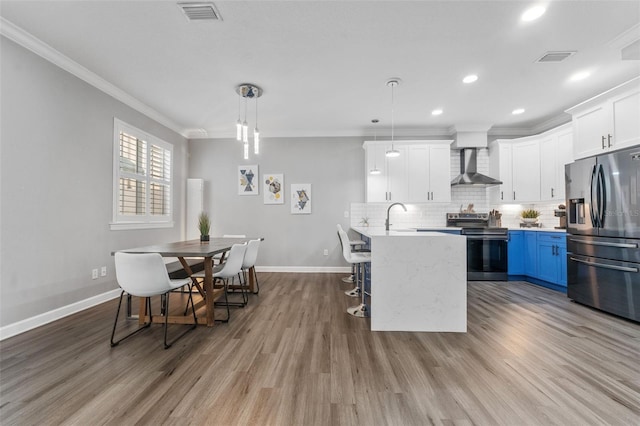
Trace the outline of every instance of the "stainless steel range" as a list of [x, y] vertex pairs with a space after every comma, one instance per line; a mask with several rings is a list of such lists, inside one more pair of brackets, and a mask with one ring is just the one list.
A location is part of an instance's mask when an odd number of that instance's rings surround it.
[[462, 227], [461, 234], [467, 236], [467, 280], [476, 280], [507, 281], [508, 258], [507, 256], [508, 228], [497, 228], [489, 226], [490, 215], [486, 213], [459, 213], [447, 213], [447, 227]]

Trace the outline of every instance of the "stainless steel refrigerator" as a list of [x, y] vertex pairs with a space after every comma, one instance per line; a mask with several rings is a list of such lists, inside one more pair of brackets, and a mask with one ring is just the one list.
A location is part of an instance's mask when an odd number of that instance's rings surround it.
[[577, 302], [636, 321], [640, 320], [640, 145], [632, 148], [579, 160], [565, 166], [565, 175], [567, 206], [567, 296]]

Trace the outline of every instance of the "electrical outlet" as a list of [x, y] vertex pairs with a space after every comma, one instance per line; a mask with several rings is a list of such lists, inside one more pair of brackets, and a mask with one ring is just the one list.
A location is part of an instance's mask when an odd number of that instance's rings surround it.
[[324, 256], [328, 256], [329, 254], [329, 253], [328, 249], [324, 249]]
[[92, 279], [97, 279], [98, 277], [98, 269], [93, 269], [92, 272]]
[[104, 265], [101, 269], [101, 274], [100, 272], [101, 277], [106, 277], [107, 275], [107, 267], [105, 266]]

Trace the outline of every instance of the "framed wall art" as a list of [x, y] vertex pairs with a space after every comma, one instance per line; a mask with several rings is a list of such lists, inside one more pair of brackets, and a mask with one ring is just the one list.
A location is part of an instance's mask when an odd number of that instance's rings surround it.
[[311, 214], [311, 204], [312, 200], [311, 189], [311, 184], [292, 184], [290, 196], [291, 200], [291, 214]]
[[283, 174], [269, 174], [265, 173], [262, 178], [263, 188], [264, 204], [284, 204], [284, 181]]
[[246, 165], [238, 167], [238, 174], [237, 178], [238, 186], [238, 195], [259, 195], [259, 186], [257, 183], [259, 177], [258, 170], [258, 165]]

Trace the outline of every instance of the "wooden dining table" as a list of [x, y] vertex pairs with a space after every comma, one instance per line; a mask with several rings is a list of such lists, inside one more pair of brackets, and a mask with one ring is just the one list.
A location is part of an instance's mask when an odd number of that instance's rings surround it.
[[[192, 240], [152, 245], [142, 247], [120, 250], [120, 252], [133, 253], [158, 253], [164, 257], [177, 257], [186, 273], [191, 276], [192, 272], [191, 268], [185, 258], [203, 258], [205, 278], [202, 285], [195, 278], [191, 278], [194, 285], [202, 296], [202, 300], [195, 304], [196, 311], [205, 304], [206, 317], [198, 316], [197, 323], [211, 327], [215, 325], [214, 303], [217, 298], [224, 293], [224, 289], [215, 289], [213, 282], [213, 255], [223, 254], [230, 250], [233, 244], [241, 244], [257, 238], [215, 237], [208, 241]], [[193, 317], [189, 315], [174, 315], [167, 318], [168, 323], [179, 323], [184, 324], [193, 323]], [[144, 314], [144, 298], [140, 298], [140, 323], [150, 320]], [[255, 284], [254, 274], [249, 274], [249, 290], [253, 293]], [[164, 322], [164, 317], [154, 317], [153, 322]]]

